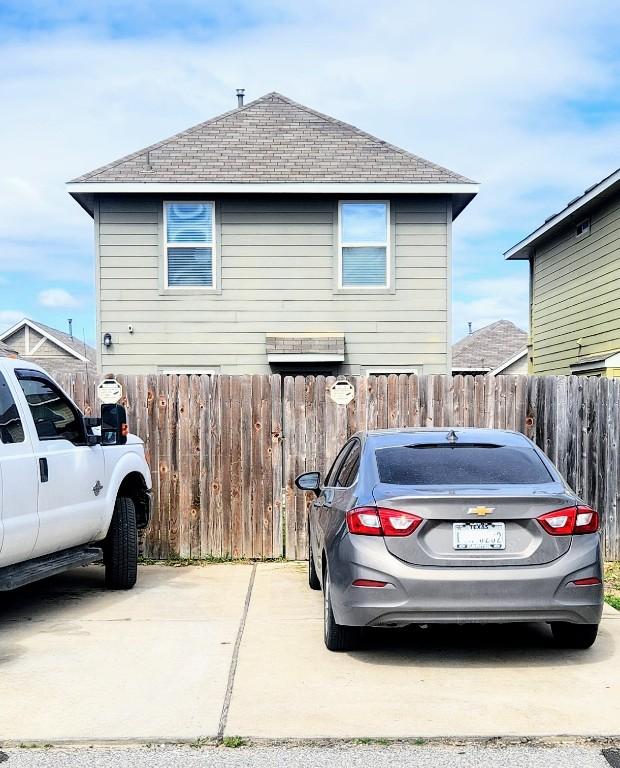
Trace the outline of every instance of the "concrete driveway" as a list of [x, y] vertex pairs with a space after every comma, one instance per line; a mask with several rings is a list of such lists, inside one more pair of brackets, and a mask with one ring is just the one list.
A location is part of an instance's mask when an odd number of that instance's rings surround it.
[[322, 596], [306, 587], [305, 564], [278, 563], [257, 565], [231, 564], [181, 568], [142, 566], [137, 589], [125, 594], [103, 591], [103, 571], [97, 566], [81, 569], [0, 598], [0, 739], [3, 743], [137, 741], [190, 741], [230, 735], [269, 739], [406, 737], [619, 736], [620, 728], [620, 614], [607, 608], [597, 644], [587, 652], [558, 651], [546, 626], [462, 627], [445, 626], [421, 630], [370, 633], [365, 646], [354, 653], [330, 654], [322, 644]]

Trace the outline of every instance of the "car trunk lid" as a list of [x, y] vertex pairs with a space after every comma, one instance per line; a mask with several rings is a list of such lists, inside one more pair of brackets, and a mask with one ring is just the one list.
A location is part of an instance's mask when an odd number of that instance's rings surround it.
[[[390, 553], [401, 560], [416, 565], [455, 566], [493, 566], [538, 565], [553, 561], [567, 552], [571, 543], [571, 536], [553, 536], [545, 532], [536, 519], [542, 514], [576, 504], [576, 499], [559, 483], [528, 486], [476, 487], [462, 486], [438, 487], [426, 486], [417, 488], [379, 483], [372, 492], [377, 506], [413, 513], [425, 520], [414, 533], [405, 537], [385, 537], [385, 544]], [[477, 548], [485, 538], [484, 545], [495, 548]]]

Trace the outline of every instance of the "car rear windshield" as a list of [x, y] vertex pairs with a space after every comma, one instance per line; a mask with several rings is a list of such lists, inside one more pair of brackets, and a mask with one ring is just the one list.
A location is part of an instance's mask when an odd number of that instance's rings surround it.
[[486, 444], [419, 444], [376, 449], [376, 456], [380, 481], [389, 484], [421, 486], [432, 485], [477, 485], [518, 484], [536, 484], [553, 482], [553, 478], [540, 457], [533, 448]]

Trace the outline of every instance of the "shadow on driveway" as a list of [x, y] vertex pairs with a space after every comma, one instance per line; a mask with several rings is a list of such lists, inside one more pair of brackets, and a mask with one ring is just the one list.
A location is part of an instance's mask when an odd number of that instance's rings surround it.
[[617, 651], [614, 637], [602, 627], [595, 645], [586, 651], [561, 649], [555, 645], [549, 625], [542, 623], [512, 624], [460, 625], [456, 624], [430, 625], [426, 628], [412, 627], [401, 629], [369, 629], [363, 630], [358, 649], [347, 654], [359, 661], [375, 665], [384, 664], [403, 666], [413, 664], [417, 667], [440, 665], [444, 668], [480, 667], [494, 666], [501, 662], [515, 668], [537, 666], [556, 666], [560, 663], [584, 665], [601, 662], [613, 657]]

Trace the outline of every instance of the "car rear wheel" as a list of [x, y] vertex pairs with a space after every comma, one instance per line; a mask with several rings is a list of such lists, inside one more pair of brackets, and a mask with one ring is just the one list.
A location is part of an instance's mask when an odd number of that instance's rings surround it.
[[564, 648], [585, 649], [590, 648], [596, 640], [599, 624], [573, 624], [565, 622], [552, 622], [551, 627], [554, 639], [557, 645]]
[[326, 567], [324, 578], [323, 588], [324, 598], [324, 639], [327, 649], [331, 651], [344, 651], [354, 649], [357, 643], [359, 632], [358, 628], [354, 627], [340, 625], [336, 623], [333, 612], [331, 601], [329, 572]]
[[108, 589], [121, 590], [131, 589], [135, 585], [137, 578], [138, 541], [135, 506], [133, 500], [127, 497], [118, 497], [115, 506], [108, 534], [104, 546], [105, 584]]
[[309, 546], [309, 552], [308, 575], [308, 581], [310, 589], [315, 590], [320, 590], [321, 586], [319, 578], [316, 569], [312, 548], [312, 545], [310, 541]]

